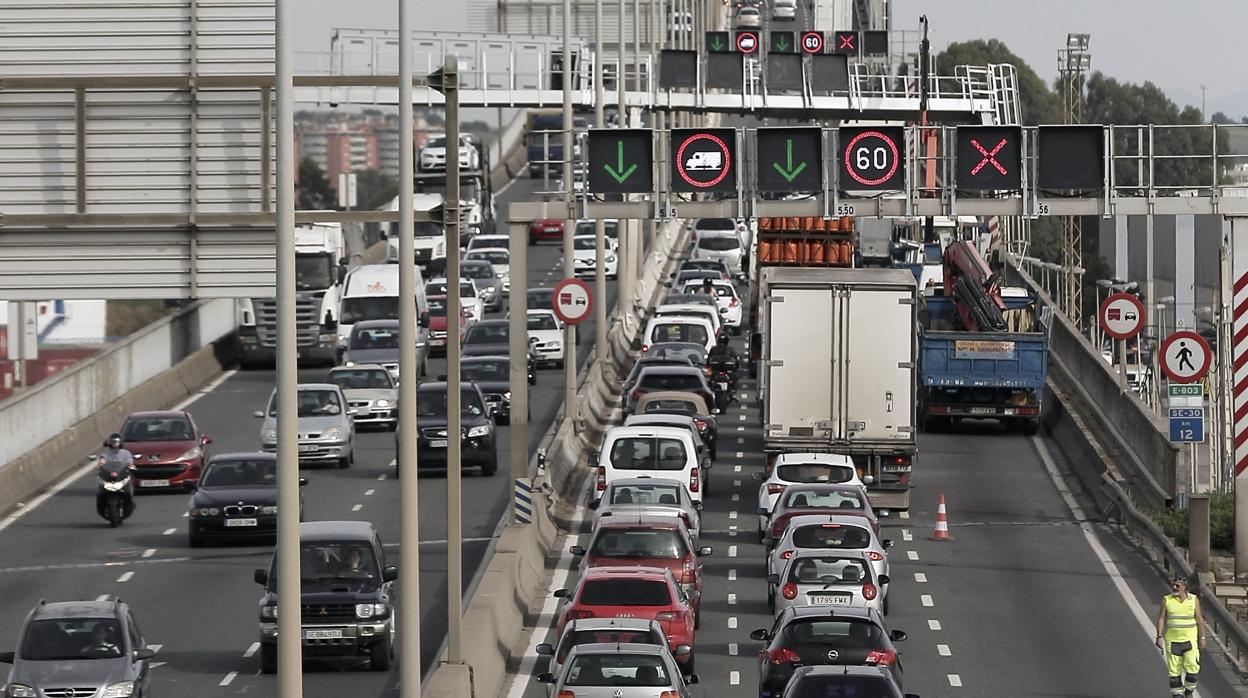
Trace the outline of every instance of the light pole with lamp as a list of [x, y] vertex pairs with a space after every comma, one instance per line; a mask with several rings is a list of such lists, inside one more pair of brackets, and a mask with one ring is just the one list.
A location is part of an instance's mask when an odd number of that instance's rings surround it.
[[1096, 305], [1097, 311], [1097, 321], [1094, 328], [1096, 349], [1098, 354], [1103, 351], [1105, 340], [1104, 329], [1101, 325], [1100, 320], [1100, 308], [1102, 304], [1101, 291], [1102, 289], [1106, 291], [1106, 298], [1111, 292], [1110, 288], [1114, 285], [1114, 280], [1106, 279], [1097, 279], [1096, 286], [1097, 301]]

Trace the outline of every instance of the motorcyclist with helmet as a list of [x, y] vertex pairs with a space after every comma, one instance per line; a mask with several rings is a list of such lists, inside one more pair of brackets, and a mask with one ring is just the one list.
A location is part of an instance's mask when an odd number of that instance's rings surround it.
[[726, 391], [719, 388], [715, 389], [716, 395], [717, 407], [722, 410], [733, 400], [733, 391], [736, 386], [740, 359], [737, 353], [730, 347], [730, 340], [725, 328], [720, 330], [717, 336], [717, 343], [708, 353], [707, 363], [711, 370], [712, 384], [720, 383], [718, 379], [721, 372], [726, 375], [728, 383]]
[[[127, 471], [134, 469], [134, 457], [132, 453], [123, 447], [123, 437], [118, 433], [111, 433], [104, 442], [100, 453], [97, 457], [97, 473], [101, 480], [118, 479]], [[123, 492], [126, 504], [124, 517], [128, 518], [135, 511], [133, 483], [131, 480]], [[105, 508], [108, 493], [101, 485], [97, 490], [97, 514], [106, 518]]]

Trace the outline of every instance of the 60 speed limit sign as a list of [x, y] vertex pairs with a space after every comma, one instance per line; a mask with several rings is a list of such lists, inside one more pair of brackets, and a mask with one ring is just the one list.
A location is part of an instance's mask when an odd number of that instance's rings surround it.
[[878, 191], [899, 190], [904, 188], [906, 158], [904, 128], [893, 126], [874, 127], [843, 127], [838, 130], [840, 147], [839, 180], [839, 190], [843, 192], [858, 191]]

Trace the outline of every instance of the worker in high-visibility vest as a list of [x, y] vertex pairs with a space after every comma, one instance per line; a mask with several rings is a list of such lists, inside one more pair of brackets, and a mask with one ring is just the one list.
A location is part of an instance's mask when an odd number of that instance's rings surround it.
[[1162, 651], [1167, 663], [1171, 696], [1192, 697], [1197, 687], [1200, 668], [1200, 651], [1204, 649], [1206, 642], [1206, 630], [1198, 600], [1188, 592], [1188, 583], [1185, 577], [1176, 575], [1171, 584], [1172, 592], [1163, 598], [1157, 622], [1156, 644]]

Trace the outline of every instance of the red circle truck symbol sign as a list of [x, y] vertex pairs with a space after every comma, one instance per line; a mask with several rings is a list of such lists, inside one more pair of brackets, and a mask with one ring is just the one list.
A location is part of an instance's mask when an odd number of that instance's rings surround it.
[[679, 146], [676, 156], [676, 169], [682, 179], [690, 185], [699, 188], [709, 188], [721, 183], [731, 169], [731, 151], [727, 143], [712, 133], [696, 133], [687, 137]]
[[1115, 339], [1124, 340], [1135, 336], [1143, 328], [1145, 321], [1145, 310], [1141, 301], [1133, 295], [1121, 292], [1112, 294], [1103, 301], [1099, 310], [1100, 323], [1106, 334]]
[[552, 308], [557, 317], [565, 323], [573, 325], [579, 324], [588, 318], [593, 308], [593, 298], [588, 284], [580, 279], [570, 278], [562, 281], [555, 287], [552, 300]]
[[900, 163], [900, 153], [897, 143], [888, 135], [879, 131], [870, 130], [861, 132], [851, 139], [846, 146], [843, 154], [846, 173], [855, 181], [864, 186], [872, 187], [887, 183], [896, 173]]
[[1163, 341], [1159, 353], [1161, 369], [1171, 382], [1184, 384], [1198, 382], [1205, 376], [1210, 366], [1212, 358], [1211, 348], [1203, 337], [1193, 331], [1181, 330], [1172, 334]]

